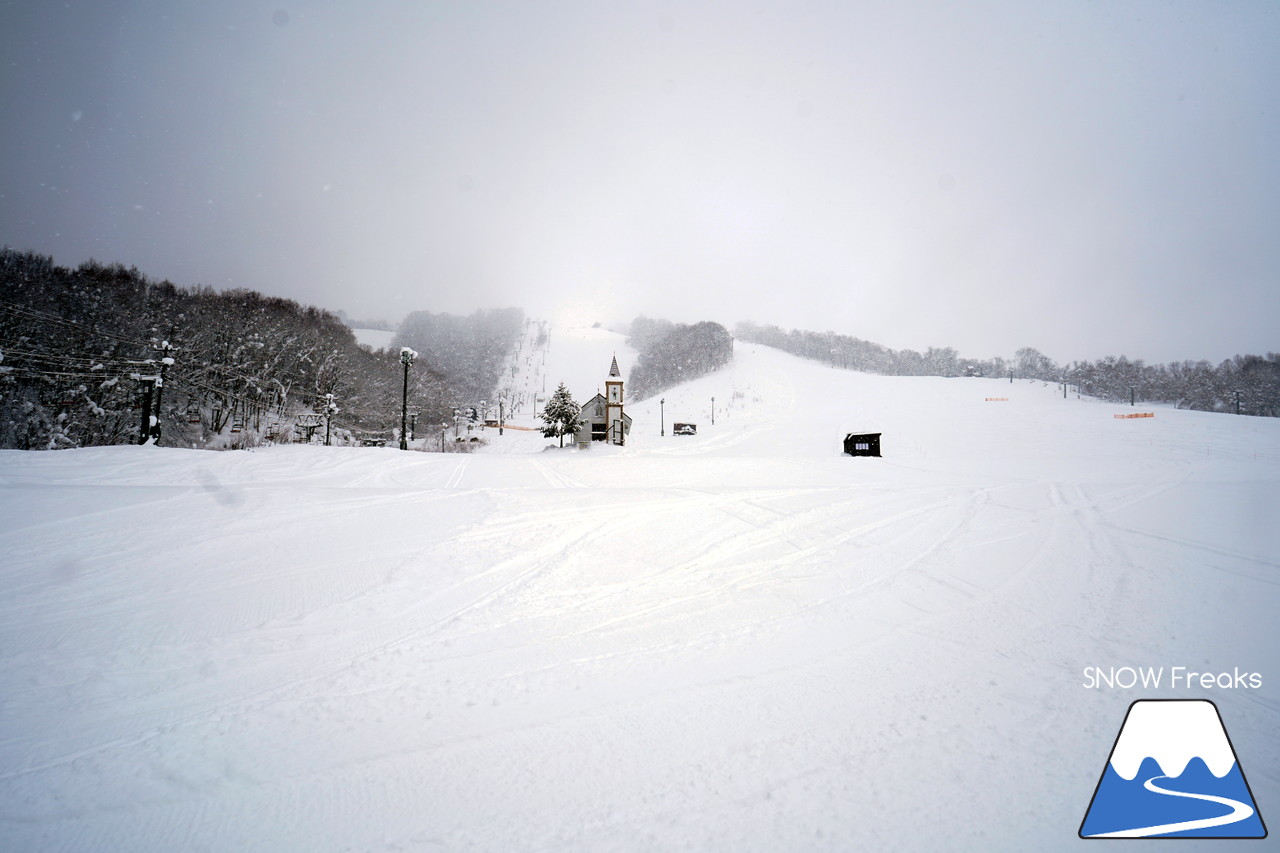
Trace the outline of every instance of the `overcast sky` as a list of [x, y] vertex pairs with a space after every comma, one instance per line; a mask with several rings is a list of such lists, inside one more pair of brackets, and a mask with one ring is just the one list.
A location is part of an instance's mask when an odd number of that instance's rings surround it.
[[612, 2], [330, 2], [162, 0], [0, 3], [0, 244], [52, 254], [60, 264], [116, 260], [177, 284], [248, 287], [365, 318], [519, 305], [534, 315], [615, 322], [642, 314], [682, 321], [758, 322], [845, 333], [897, 347], [955, 346], [966, 356], [1006, 355], [1030, 345], [1061, 362], [1118, 353], [1164, 362], [1280, 349], [1280, 4], [1272, 0], [1191, 2]]

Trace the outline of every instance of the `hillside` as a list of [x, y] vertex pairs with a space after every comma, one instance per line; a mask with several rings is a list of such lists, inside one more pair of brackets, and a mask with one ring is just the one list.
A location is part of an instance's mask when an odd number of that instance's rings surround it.
[[[560, 448], [533, 432], [510, 429], [472, 456], [297, 445], [221, 454], [134, 445], [47, 453], [0, 452], [0, 581], [8, 591], [0, 608], [0, 848], [19, 850], [629, 850], [1070, 849], [1129, 702], [1139, 698], [1213, 698], [1265, 819], [1280, 801], [1280, 701], [1274, 621], [1280, 602], [1280, 421], [1076, 400], [1044, 382], [875, 376], [836, 369], [742, 342], [730, 367], [627, 407], [635, 426], [625, 447]], [[547, 391], [562, 377], [580, 401], [594, 393], [615, 351], [626, 374], [624, 339], [602, 330], [552, 329], [546, 356]], [[1086, 689], [1089, 667], [1155, 666], [1262, 673], [1258, 688]], [[852, 429], [883, 432], [884, 458], [849, 458], [839, 442]], [[673, 421], [697, 422], [698, 436], [672, 436]], [[533, 355], [512, 380], [533, 387]]]

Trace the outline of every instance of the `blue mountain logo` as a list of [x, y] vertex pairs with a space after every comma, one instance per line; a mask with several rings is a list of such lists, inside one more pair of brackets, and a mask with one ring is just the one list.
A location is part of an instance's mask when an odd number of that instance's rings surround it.
[[1131, 704], [1079, 831], [1080, 838], [1265, 838], [1268, 834], [1215, 704], [1207, 700], [1138, 700]]

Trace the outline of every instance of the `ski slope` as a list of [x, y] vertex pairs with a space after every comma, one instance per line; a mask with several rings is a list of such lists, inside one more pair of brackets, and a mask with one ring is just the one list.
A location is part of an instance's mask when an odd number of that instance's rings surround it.
[[[626, 447], [563, 448], [535, 433], [508, 429], [475, 455], [291, 446], [223, 453], [132, 446], [46, 453], [0, 452], [0, 848], [13, 851], [784, 850], [1056, 850], [1080, 845], [1076, 832], [1130, 702], [1137, 698], [1211, 698], [1218, 704], [1264, 820], [1280, 805], [1280, 662], [1274, 626], [1280, 598], [1280, 421], [1158, 409], [1153, 419], [1115, 420], [1130, 408], [1064, 397], [1054, 385], [1003, 380], [882, 377], [847, 372], [740, 342], [730, 368], [626, 407], [635, 425]], [[548, 386], [578, 370], [569, 388], [584, 401], [617, 352], [625, 376], [634, 365], [621, 337], [601, 330], [554, 329], [545, 358]], [[1261, 672], [1261, 689], [1086, 689], [1083, 668], [1152, 665]], [[839, 442], [848, 430], [883, 432], [883, 459], [843, 457]], [[672, 421], [698, 422], [698, 436], [672, 437]]]
[[356, 328], [352, 329], [358, 344], [373, 350], [387, 349], [391, 347], [395, 332], [391, 330]]

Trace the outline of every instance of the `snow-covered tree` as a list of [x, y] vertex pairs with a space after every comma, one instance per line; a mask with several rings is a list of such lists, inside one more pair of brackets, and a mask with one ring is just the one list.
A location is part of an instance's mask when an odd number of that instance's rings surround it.
[[[679, 384], [710, 373], [728, 364], [733, 357], [733, 338], [725, 328], [717, 323], [704, 321], [693, 325], [662, 326], [664, 321], [649, 321], [638, 317], [632, 324], [632, 341], [641, 344], [639, 356], [631, 375], [633, 399], [643, 399]], [[647, 336], [636, 336], [637, 327], [645, 329]]]
[[564, 383], [560, 383], [557, 389], [545, 406], [541, 417], [545, 425], [541, 430], [544, 437], [558, 437], [563, 448], [563, 435], [575, 432], [582, 423], [580, 416], [580, 407], [573, 399]]

